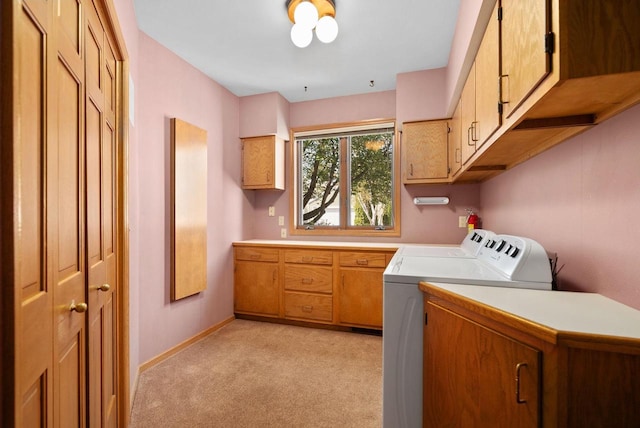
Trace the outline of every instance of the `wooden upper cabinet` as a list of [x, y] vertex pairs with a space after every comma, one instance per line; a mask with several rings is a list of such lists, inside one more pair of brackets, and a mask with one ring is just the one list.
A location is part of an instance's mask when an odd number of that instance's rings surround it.
[[269, 136], [255, 137], [242, 139], [242, 189], [284, 190], [285, 184], [284, 140], [274, 135]]
[[501, 121], [499, 88], [497, 83], [500, 75], [500, 22], [498, 18], [499, 11], [497, 3], [489, 22], [475, 59], [475, 103], [476, 107], [475, 118], [475, 124], [473, 128], [473, 136], [477, 151], [496, 131], [500, 127]]
[[500, 76], [499, 59], [499, 36], [498, 3], [495, 8], [482, 40], [474, 62], [464, 85], [460, 103], [461, 137], [461, 163], [465, 165], [475, 153], [499, 127], [501, 122], [500, 103], [500, 96], [498, 82]]
[[466, 164], [471, 157], [475, 154], [476, 148], [476, 141], [474, 135], [474, 129], [476, 121], [475, 117], [476, 109], [475, 99], [476, 79], [476, 68], [474, 62], [466, 81], [462, 93], [460, 103], [461, 131], [462, 135], [461, 152], [462, 164]]
[[435, 120], [433, 121], [410, 122], [403, 124], [401, 151], [402, 155], [402, 175], [404, 184], [435, 183], [448, 182], [448, 150], [449, 120]]
[[450, 123], [449, 146], [449, 176], [452, 177], [461, 169], [462, 163], [461, 147], [462, 139], [461, 105], [460, 100], [455, 109]]
[[545, 48], [545, 40], [550, 30], [548, 18], [549, 0], [501, 0], [502, 8], [501, 16], [502, 42], [502, 77], [501, 81], [502, 93], [502, 101], [504, 105], [504, 113], [508, 117], [519, 107], [526, 98], [551, 71], [551, 50]]
[[[475, 124], [471, 129], [475, 142], [475, 153], [463, 164], [461, 170], [451, 179], [456, 183], [484, 181], [568, 139], [640, 102], [640, 40], [637, 23], [640, 19], [640, 8], [633, 1], [605, 0], [595, 2], [572, 0], [500, 0], [498, 12], [500, 19], [496, 32], [495, 21], [491, 19], [474, 62], [476, 103]], [[498, 39], [499, 77], [494, 76], [496, 65], [485, 60], [495, 58], [496, 33]], [[495, 122], [495, 90], [498, 86], [498, 103], [502, 109], [502, 116]], [[462, 122], [463, 144], [469, 125]]]

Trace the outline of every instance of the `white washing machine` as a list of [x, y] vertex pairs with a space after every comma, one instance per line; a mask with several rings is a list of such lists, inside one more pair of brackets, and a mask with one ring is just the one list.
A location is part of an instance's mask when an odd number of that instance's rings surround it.
[[478, 253], [484, 244], [495, 236], [495, 233], [484, 229], [478, 229], [468, 233], [459, 246], [451, 245], [409, 245], [401, 247], [397, 252], [401, 252], [405, 256], [430, 257], [455, 257], [472, 258], [476, 257]]
[[422, 425], [422, 384], [424, 295], [418, 288], [419, 281], [426, 281], [552, 290], [551, 266], [546, 252], [541, 245], [530, 239], [516, 236], [492, 234], [484, 237], [475, 256], [452, 257], [432, 256], [432, 246], [425, 246], [423, 250], [415, 246], [400, 247], [384, 272], [383, 315], [383, 428], [416, 428]]

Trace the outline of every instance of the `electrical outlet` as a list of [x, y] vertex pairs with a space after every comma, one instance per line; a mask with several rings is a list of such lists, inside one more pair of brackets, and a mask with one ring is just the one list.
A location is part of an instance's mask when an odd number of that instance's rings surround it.
[[278, 219], [278, 224], [279, 226], [283, 226], [284, 224], [284, 216], [279, 216]]
[[271, 217], [275, 216], [275, 208], [274, 206], [270, 206], [268, 209], [268, 216]]
[[459, 216], [459, 228], [466, 228], [467, 226], [467, 216]]
[[286, 238], [287, 236], [287, 229], [285, 228], [281, 228], [281, 238]]

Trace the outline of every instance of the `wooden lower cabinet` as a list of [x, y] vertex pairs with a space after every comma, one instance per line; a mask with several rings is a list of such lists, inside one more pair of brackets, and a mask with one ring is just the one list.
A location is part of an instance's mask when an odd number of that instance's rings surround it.
[[234, 311], [242, 313], [264, 316], [276, 317], [280, 314], [279, 291], [279, 267], [278, 262], [279, 258], [278, 251], [274, 249], [250, 248], [236, 249], [234, 265]]
[[234, 243], [234, 310], [236, 314], [274, 318], [318, 324], [375, 329], [382, 329], [382, 317], [383, 275], [384, 270], [397, 248], [373, 251], [366, 248], [345, 250], [335, 247], [294, 246], [290, 245], [269, 246], [243, 243]]
[[[425, 304], [423, 387], [423, 427], [542, 427], [565, 428], [606, 427], [640, 427], [640, 340], [594, 333], [558, 331], [552, 327], [529, 321], [516, 314], [505, 312], [463, 296], [421, 283], [420, 288], [426, 293]], [[579, 314], [579, 309], [569, 304], [563, 313]], [[616, 317], [616, 310], [603, 318]], [[552, 307], [559, 308], [558, 299]]]
[[428, 323], [425, 328], [424, 353], [424, 427], [452, 426], [467, 427], [529, 427], [534, 428], [539, 426], [540, 382], [540, 351], [530, 347], [431, 303], [427, 302]]

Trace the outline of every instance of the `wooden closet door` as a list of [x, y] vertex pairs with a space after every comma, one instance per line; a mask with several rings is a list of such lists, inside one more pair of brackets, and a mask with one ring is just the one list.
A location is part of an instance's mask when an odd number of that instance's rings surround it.
[[85, 224], [84, 219], [84, 71], [82, 45], [82, 8], [79, 0], [58, 0], [53, 7], [56, 54], [52, 59], [50, 80], [54, 93], [54, 104], [49, 106], [49, 116], [53, 124], [48, 147], [48, 192], [50, 269], [53, 280], [54, 295], [54, 427], [84, 427], [86, 420], [86, 271], [84, 237]]
[[14, 284], [15, 335], [16, 339], [15, 356], [8, 352], [2, 358], [14, 358], [15, 370], [15, 426], [32, 427], [51, 426], [53, 421], [51, 409], [53, 396], [53, 379], [52, 348], [53, 290], [48, 272], [46, 198], [46, 153], [49, 136], [47, 132], [47, 70], [53, 50], [46, 44], [51, 32], [51, 8], [41, 1], [27, 1], [15, 2], [14, 17], [14, 80], [16, 98], [14, 104], [13, 166], [14, 170], [13, 200], [14, 214], [13, 230], [15, 246], [13, 261], [15, 273]]
[[89, 422], [91, 427], [115, 427], [117, 423], [116, 402], [116, 310], [115, 299], [117, 286], [116, 281], [116, 224], [115, 205], [116, 149], [115, 112], [116, 63], [114, 54], [97, 12], [92, 4], [87, 4], [86, 11], [85, 51], [86, 55], [86, 181], [88, 290], [89, 308], [88, 330]]

